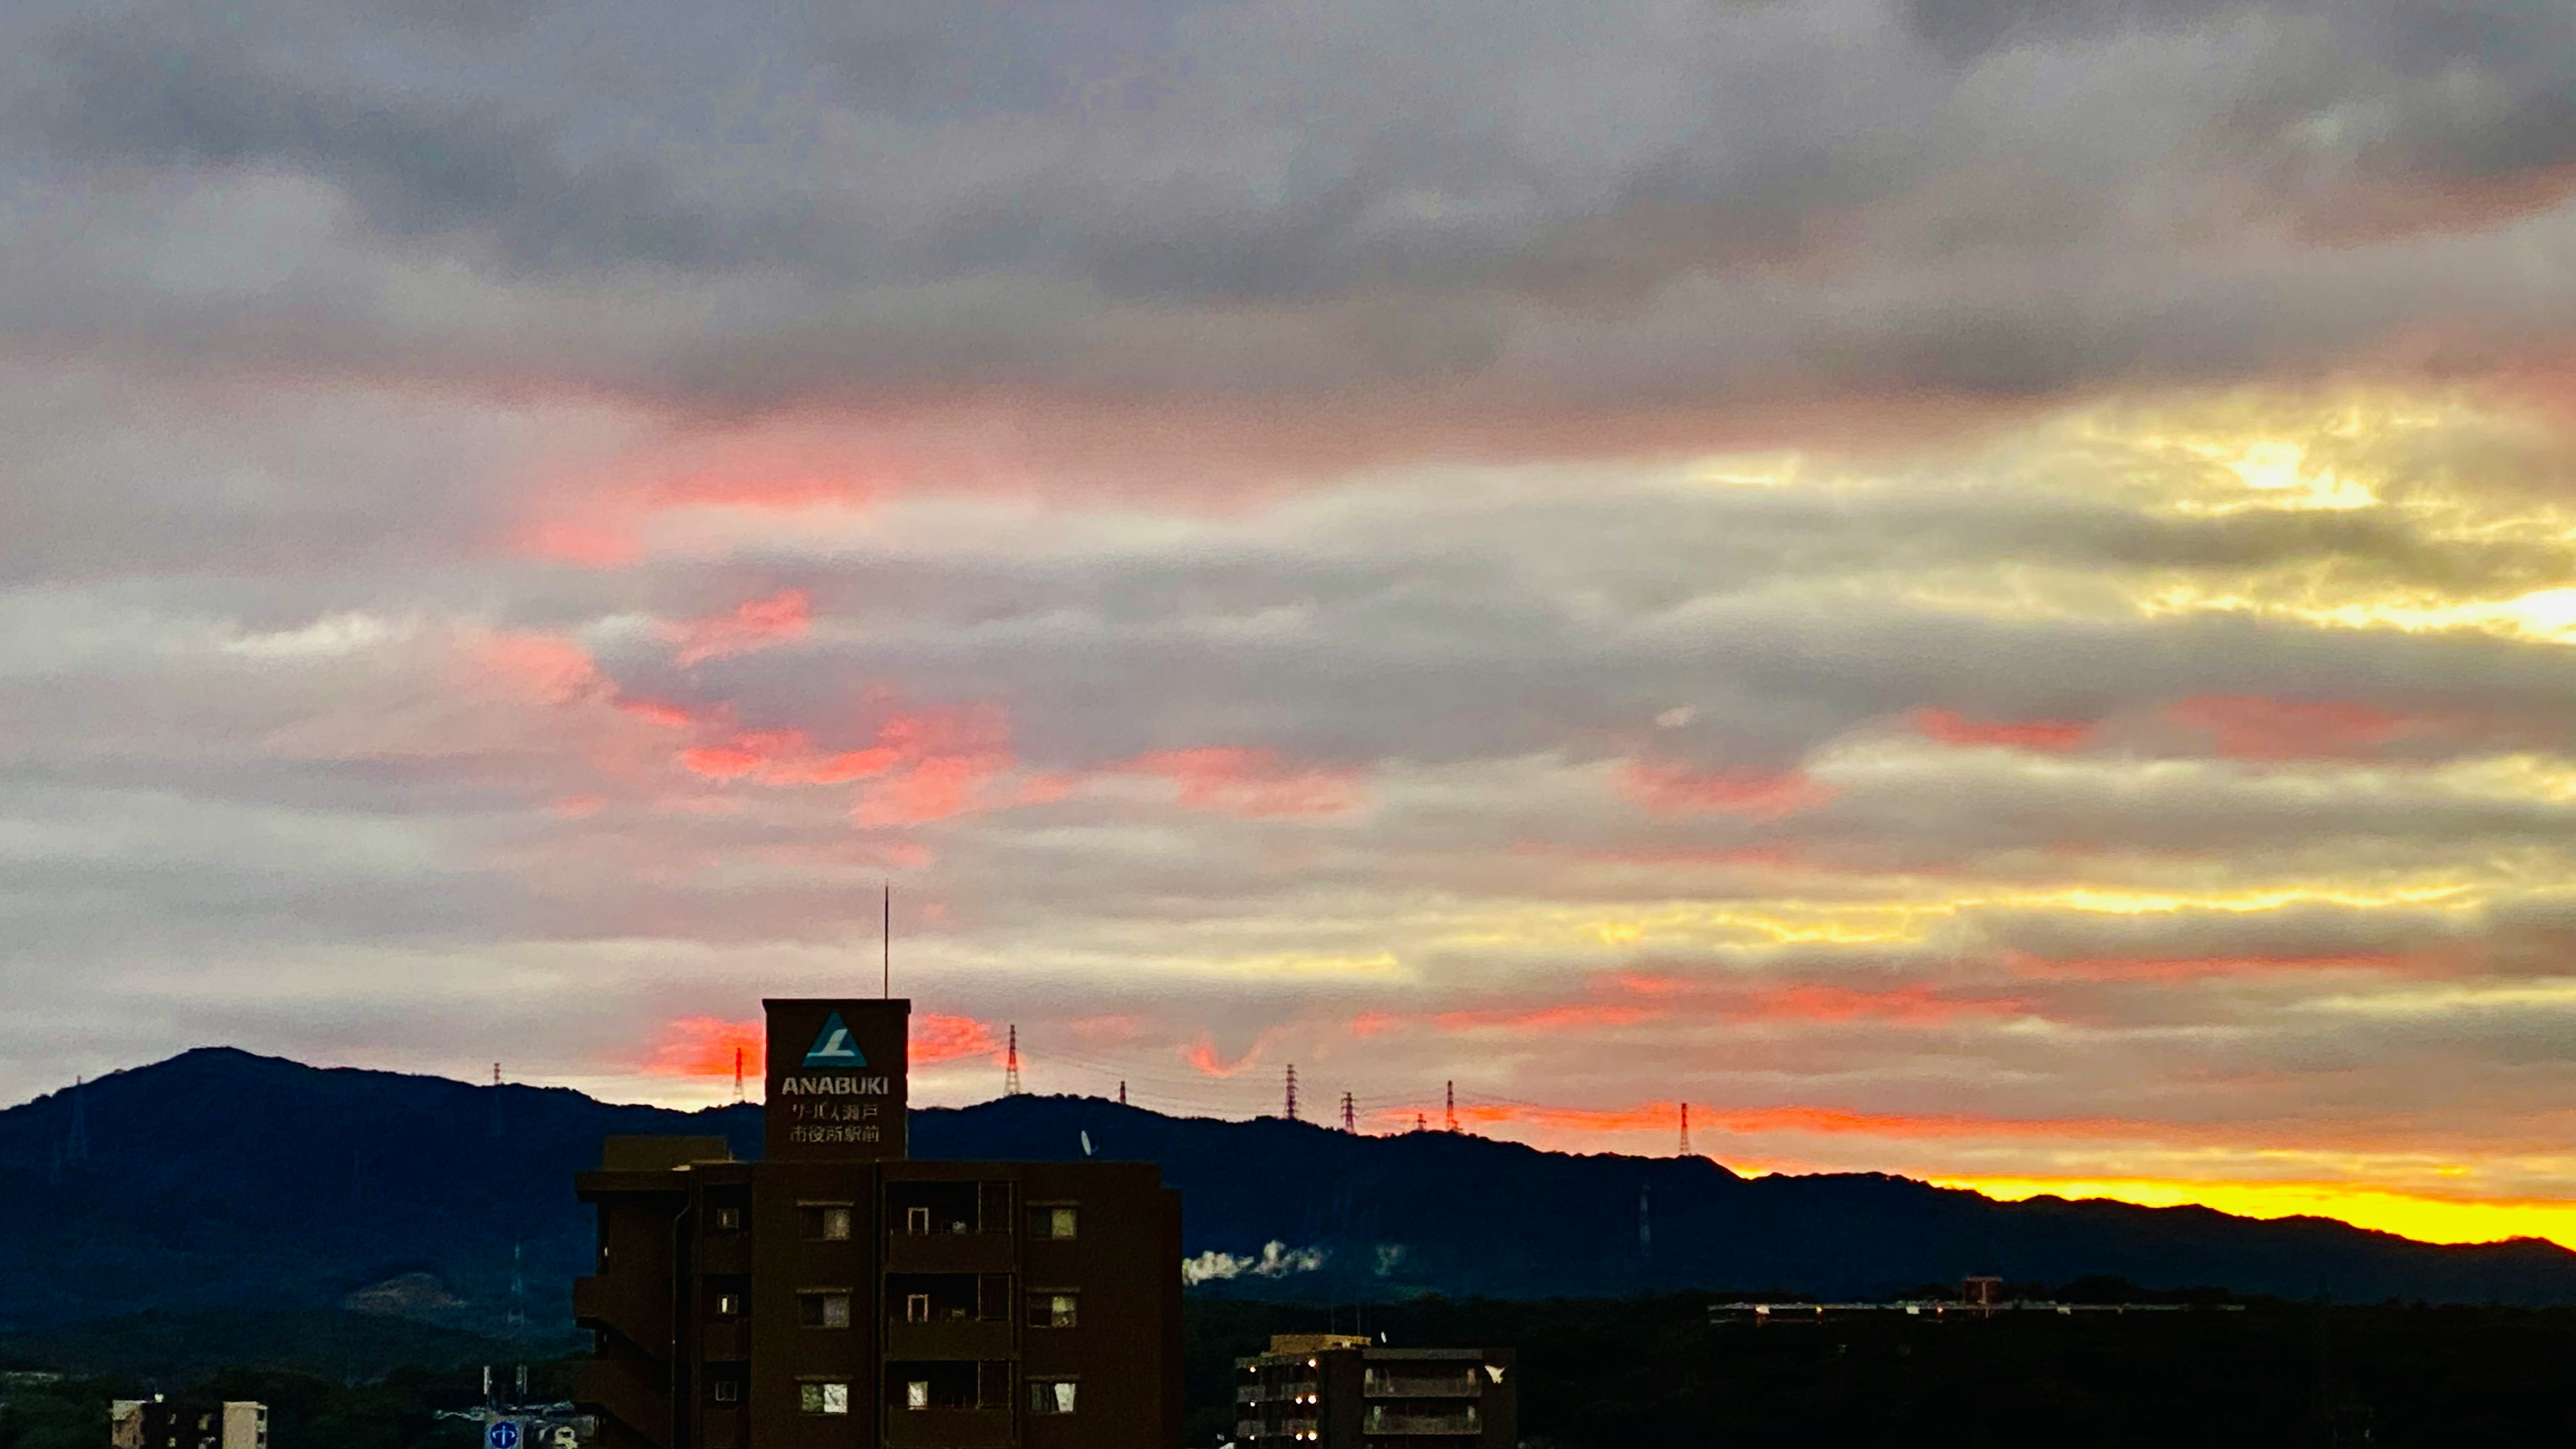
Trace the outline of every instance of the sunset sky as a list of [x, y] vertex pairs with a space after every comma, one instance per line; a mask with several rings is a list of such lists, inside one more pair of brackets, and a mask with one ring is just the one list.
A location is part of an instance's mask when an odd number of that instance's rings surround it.
[[2576, 1235], [2576, 9], [2562, 0], [1890, 0], [908, 3], [749, 7], [657, 0], [18, 0], [0, 35], [0, 1101], [205, 1044], [686, 1104], [723, 1100], [764, 996], [875, 991], [880, 883], [894, 886], [896, 988], [917, 1002], [916, 1101], [988, 1098], [1015, 1024], [1030, 1086], [1222, 1116], [1274, 1111], [1292, 1062], [1310, 1113], [1408, 1129], [1455, 1081], [1465, 1128], [1561, 1148], [1671, 1153], [1685, 1101], [1697, 1148], [1744, 1171], [1885, 1170], [1986, 1188], [2319, 1213], [2441, 1239]]

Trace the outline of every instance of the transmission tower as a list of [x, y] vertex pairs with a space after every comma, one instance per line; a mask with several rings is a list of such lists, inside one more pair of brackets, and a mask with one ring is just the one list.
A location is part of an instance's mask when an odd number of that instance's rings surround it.
[[1127, 1083], [1122, 1079], [1118, 1085], [1118, 1103], [1122, 1106], [1128, 1105]]
[[1022, 1082], [1020, 1064], [1016, 1042], [1016, 1027], [1014, 1023], [1009, 1027], [1006, 1063], [1005, 1096], [1022, 1094]]
[[1298, 1113], [1296, 1068], [1290, 1063], [1286, 1069], [1285, 1110], [1285, 1119], [1293, 1122], [1299, 1120]]
[[745, 1087], [744, 1076], [745, 1052], [741, 1046], [736, 1046], [734, 1054], [733, 1101], [737, 1106], [745, 1102]]
[[1679, 1156], [1686, 1157], [1694, 1155], [1691, 1140], [1689, 1122], [1689, 1104], [1683, 1101], [1680, 1106]]
[[89, 1139], [85, 1113], [85, 1079], [77, 1077], [71, 1097], [70, 1123], [62, 1150], [63, 1161], [68, 1165], [77, 1166], [86, 1164], [89, 1157]]
[[1356, 1134], [1355, 1113], [1355, 1106], [1353, 1094], [1347, 1091], [1342, 1095], [1341, 1114], [1345, 1132]]
[[1424, 1113], [1417, 1112], [1417, 1118], [1415, 1132], [1421, 1132], [1427, 1130], [1427, 1119]]
[[1454, 1080], [1446, 1083], [1445, 1130], [1454, 1133], [1458, 1130], [1455, 1097]]

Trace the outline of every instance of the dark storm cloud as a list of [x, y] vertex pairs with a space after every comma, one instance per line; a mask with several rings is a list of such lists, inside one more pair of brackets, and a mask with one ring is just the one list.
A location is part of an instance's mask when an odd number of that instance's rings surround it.
[[[1645, 411], [1711, 436], [1760, 405], [1927, 393], [2010, 401], [2147, 379], [2193, 382], [2335, 367], [2396, 331], [2442, 316], [2518, 341], [2511, 278], [2476, 279], [2409, 242], [2312, 267], [2268, 238], [2278, 208], [2335, 223], [2433, 198], [2396, 231], [2456, 231], [2438, 213], [2544, 209], [2570, 134], [2569, 18], [2541, 3], [2276, 5], [1704, 5], [1344, 7], [1327, 23], [1298, 6], [1185, 2], [997, 9], [874, 4], [763, 13], [672, 3], [457, 10], [263, 0], [225, 10], [28, 4], [2, 22], [20, 52], [7, 98], [22, 183], [91, 214], [78, 229], [27, 231], [3, 314], [25, 343], [148, 357], [629, 393], [716, 410], [915, 401], [922, 387], [1207, 403], [1289, 392], [1366, 414], [1354, 386], [1427, 387], [1427, 416], [1366, 431], [1491, 431], [1505, 412]], [[223, 270], [280, 224], [292, 281], [225, 292], [170, 285], [174, 272]], [[2502, 181], [2530, 185], [2505, 204], [2454, 193]]]

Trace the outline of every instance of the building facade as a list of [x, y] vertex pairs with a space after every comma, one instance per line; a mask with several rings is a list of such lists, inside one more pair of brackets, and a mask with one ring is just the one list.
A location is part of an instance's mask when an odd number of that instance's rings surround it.
[[268, 1449], [268, 1409], [256, 1401], [174, 1402], [157, 1396], [148, 1400], [114, 1400], [110, 1406], [110, 1438], [112, 1449]]
[[1518, 1443], [1515, 1362], [1509, 1349], [1397, 1348], [1371, 1344], [1366, 1338], [1335, 1335], [1275, 1335], [1266, 1354], [1236, 1360], [1236, 1439], [1248, 1449], [1509, 1449]]
[[575, 1284], [575, 1314], [597, 1345], [581, 1379], [581, 1407], [597, 1416], [603, 1449], [1173, 1449], [1181, 1436], [1180, 1201], [1149, 1163], [914, 1162], [905, 1154], [905, 1001], [771, 1001], [768, 1005], [769, 1067], [763, 1162], [739, 1163], [716, 1138], [612, 1138], [577, 1190], [599, 1210], [599, 1271]]

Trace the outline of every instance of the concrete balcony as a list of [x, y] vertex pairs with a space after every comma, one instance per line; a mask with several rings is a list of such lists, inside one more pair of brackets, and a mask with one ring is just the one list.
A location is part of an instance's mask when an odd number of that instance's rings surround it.
[[1475, 1409], [1437, 1413], [1389, 1413], [1384, 1406], [1371, 1405], [1363, 1421], [1362, 1432], [1369, 1435], [1472, 1435], [1481, 1432], [1480, 1416]]
[[652, 1353], [658, 1360], [666, 1358], [672, 1326], [667, 1306], [646, 1300], [629, 1281], [605, 1274], [576, 1278], [573, 1283], [572, 1304], [576, 1324], [585, 1328], [605, 1328]]
[[702, 1275], [721, 1275], [740, 1276], [752, 1274], [752, 1247], [749, 1233], [730, 1232], [717, 1234], [708, 1234], [700, 1238], [695, 1249], [695, 1269]]
[[670, 1442], [672, 1405], [666, 1394], [648, 1384], [622, 1364], [596, 1359], [582, 1362], [578, 1367], [575, 1397], [581, 1408], [621, 1424], [630, 1434], [650, 1444], [662, 1445]]
[[745, 1408], [739, 1406], [709, 1407], [703, 1415], [703, 1449], [746, 1449], [750, 1441], [749, 1414]]
[[1004, 1449], [1017, 1443], [1011, 1410], [1003, 1408], [906, 1410], [898, 1407], [887, 1409], [884, 1442], [891, 1449]]
[[1015, 1270], [1015, 1239], [1004, 1233], [910, 1234], [897, 1232], [887, 1236], [884, 1267], [889, 1273], [1005, 1273]]
[[1483, 1390], [1474, 1371], [1444, 1375], [1406, 1375], [1382, 1374], [1372, 1371], [1365, 1378], [1364, 1395], [1371, 1398], [1480, 1398]]
[[700, 1342], [701, 1358], [711, 1362], [741, 1361], [749, 1358], [750, 1337], [747, 1322], [738, 1316], [707, 1320], [700, 1326]]
[[1014, 1358], [1014, 1329], [1010, 1322], [967, 1319], [948, 1319], [919, 1322], [892, 1320], [885, 1325], [884, 1357], [891, 1361], [935, 1361], [994, 1360]]

